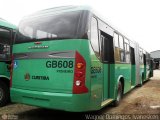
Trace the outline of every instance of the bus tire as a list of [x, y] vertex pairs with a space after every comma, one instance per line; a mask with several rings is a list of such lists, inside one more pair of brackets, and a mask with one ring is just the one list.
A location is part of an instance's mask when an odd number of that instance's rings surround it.
[[121, 81], [120, 80], [118, 84], [117, 95], [116, 99], [113, 103], [114, 108], [115, 107], [119, 105], [121, 100], [123, 96], [123, 86]]
[[4, 106], [5, 105], [9, 102], [9, 88], [8, 87], [4, 82], [0, 81], [0, 107]]

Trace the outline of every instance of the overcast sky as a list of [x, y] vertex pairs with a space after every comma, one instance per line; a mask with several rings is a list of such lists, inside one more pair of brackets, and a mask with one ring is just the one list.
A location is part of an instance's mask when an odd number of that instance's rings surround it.
[[0, 0], [0, 17], [5, 19], [10, 22], [16, 25], [18, 25], [19, 22], [22, 17], [42, 9], [50, 8], [59, 6], [72, 5], [86, 5], [90, 6], [102, 16], [112, 26], [123, 34], [130, 39], [136, 41], [140, 44], [141, 47], [150, 52], [156, 50], [160, 50], [160, 0]]

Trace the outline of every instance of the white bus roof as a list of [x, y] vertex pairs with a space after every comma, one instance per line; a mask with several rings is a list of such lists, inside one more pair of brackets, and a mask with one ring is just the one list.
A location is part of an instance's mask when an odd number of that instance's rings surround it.
[[56, 14], [64, 12], [77, 11], [82, 10], [86, 10], [91, 11], [91, 7], [87, 6], [62, 6], [60, 7], [56, 7], [47, 9], [41, 10], [30, 15], [23, 17], [23, 19], [28, 19], [30, 17], [36, 17], [46, 15]]

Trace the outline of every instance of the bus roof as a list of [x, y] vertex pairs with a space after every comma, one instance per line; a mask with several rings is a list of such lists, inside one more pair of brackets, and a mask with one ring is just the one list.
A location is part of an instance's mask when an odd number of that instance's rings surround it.
[[39, 11], [40, 12], [49, 12], [62, 11], [71, 11], [84, 10], [91, 10], [91, 7], [87, 6], [59, 6], [61, 7], [57, 7], [46, 9]]
[[3, 26], [9, 28], [16, 29], [18, 28], [14, 25], [1, 18], [0, 19], [0, 26]]
[[36, 17], [45, 15], [56, 14], [60, 13], [73, 11], [86, 10], [91, 11], [92, 10], [91, 7], [87, 6], [59, 6], [61, 7], [56, 7], [47, 9], [41, 10], [32, 14], [28, 16], [24, 16], [23, 19], [26, 19], [32, 17]]
[[73, 11], [86, 10], [91, 12], [91, 13], [96, 15], [96, 17], [97, 17], [106, 24], [113, 29], [116, 33], [120, 34], [124, 37], [131, 41], [133, 43], [135, 43], [135, 41], [132, 41], [122, 34], [117, 30], [112, 27], [108, 24], [108, 20], [107, 23], [104, 21], [107, 21], [95, 11], [89, 6], [59, 6], [61, 7], [57, 7], [41, 10], [36, 12], [30, 15], [26, 16], [23, 17], [22, 21], [28, 19], [36, 17], [45, 16], [45, 15], [47, 16], [52, 14], [56, 14], [60, 13]]
[[66, 12], [74, 11], [85, 10], [89, 11], [93, 14], [94, 14], [102, 21], [114, 30], [114, 32], [115, 32], [121, 35], [125, 38], [129, 40], [131, 42], [135, 44], [139, 44], [135, 41], [133, 40], [131, 40], [124, 35], [122, 34], [117, 30], [112, 27], [108, 24], [108, 20], [107, 23], [104, 21], [107, 21], [95, 11], [89, 6], [59, 6], [61, 7], [57, 7], [41, 10], [36, 12], [30, 15], [26, 16], [23, 17], [22, 22], [24, 18], [25, 19], [29, 19], [31, 18], [38, 17], [48, 15], [56, 14]]

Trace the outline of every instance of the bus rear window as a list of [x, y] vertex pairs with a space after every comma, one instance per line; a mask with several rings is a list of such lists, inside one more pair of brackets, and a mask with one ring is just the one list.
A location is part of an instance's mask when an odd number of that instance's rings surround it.
[[77, 12], [67, 12], [59, 14], [51, 15], [42, 15], [37, 17], [29, 18], [22, 20], [22, 21], [19, 26], [19, 30], [16, 36], [15, 43], [31, 42], [34, 41], [45, 40], [62, 39], [72, 39], [77, 38], [77, 35], [81, 13], [80, 11], [75, 11]]

